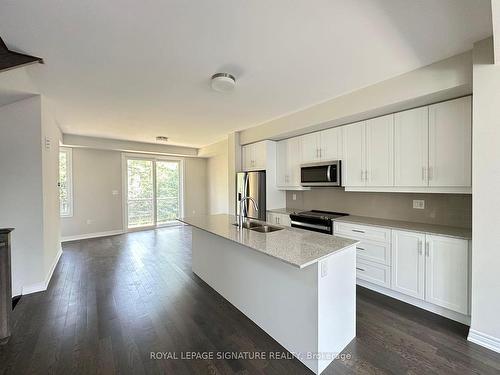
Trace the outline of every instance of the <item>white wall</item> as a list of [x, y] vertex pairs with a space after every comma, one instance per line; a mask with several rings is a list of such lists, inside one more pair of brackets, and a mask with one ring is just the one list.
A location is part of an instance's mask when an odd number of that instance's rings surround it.
[[489, 343], [493, 348], [500, 352], [500, 279], [499, 275], [500, 265], [500, 232], [498, 228], [500, 221], [500, 150], [499, 146], [500, 134], [500, 65], [493, 65], [493, 42], [491, 38], [474, 44], [474, 54], [473, 77], [474, 81], [473, 102], [473, 205], [472, 264], [472, 318], [470, 339], [483, 341], [482, 344]]
[[228, 151], [228, 141], [227, 139], [211, 145], [200, 150], [199, 155], [207, 157], [207, 177], [206, 182], [207, 190], [207, 212], [210, 214], [229, 213], [228, 188], [228, 173], [229, 166]]
[[[0, 107], [0, 227], [14, 227], [12, 234], [12, 269], [13, 295], [23, 294], [44, 289], [50, 277], [50, 272], [57, 259], [60, 247], [59, 238], [59, 203], [57, 183], [58, 179], [58, 152], [60, 132], [39, 95], [10, 104]], [[46, 136], [52, 141], [50, 149], [43, 148], [43, 141]]]
[[244, 130], [240, 134], [241, 145], [265, 139], [277, 139], [287, 137], [349, 123], [409, 108], [452, 98], [470, 93], [472, 89], [472, 56], [471, 51], [443, 60], [427, 66], [338, 97], [325, 102], [264, 123], [258, 126]]
[[62, 140], [62, 134], [50, 110], [46, 100], [42, 97], [41, 117], [42, 137], [42, 142], [48, 141], [51, 146], [42, 145], [43, 204], [44, 261], [44, 265], [46, 278], [45, 282], [48, 282], [61, 253], [60, 232], [60, 223], [59, 180], [59, 145]]
[[[64, 240], [73, 237], [94, 234], [123, 231], [122, 180], [122, 153], [117, 151], [110, 151], [85, 148], [73, 148], [73, 217], [61, 218], [61, 234]], [[183, 158], [184, 164], [184, 215], [206, 214], [206, 160], [199, 158]], [[118, 191], [116, 195], [112, 194], [113, 190]]]

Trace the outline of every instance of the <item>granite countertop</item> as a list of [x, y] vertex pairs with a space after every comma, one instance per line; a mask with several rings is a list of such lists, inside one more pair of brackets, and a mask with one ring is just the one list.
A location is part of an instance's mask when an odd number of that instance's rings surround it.
[[472, 231], [468, 228], [464, 228], [440, 225], [421, 223], [404, 221], [385, 219], [350, 215], [335, 219], [335, 221], [366, 225], [376, 226], [394, 229], [399, 229], [409, 231], [420, 232], [428, 234], [432, 234], [458, 238], [465, 239], [472, 239]]
[[291, 214], [301, 210], [299, 210], [290, 208], [277, 208], [275, 209], [267, 209], [268, 212], [276, 213], [281, 214]]
[[236, 222], [236, 217], [232, 215], [221, 214], [193, 217], [189, 217], [179, 218], [180, 221], [197, 228], [201, 229], [255, 250], [285, 262], [299, 268], [303, 268], [315, 263], [324, 258], [330, 255], [343, 250], [359, 242], [326, 234], [318, 233], [295, 228], [286, 227], [282, 230], [268, 233], [261, 233], [247, 229], [242, 229], [240, 232], [237, 227], [232, 224]]

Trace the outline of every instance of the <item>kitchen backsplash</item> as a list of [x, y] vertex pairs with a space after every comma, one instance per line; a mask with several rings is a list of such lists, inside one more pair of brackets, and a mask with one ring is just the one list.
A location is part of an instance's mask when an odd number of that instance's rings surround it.
[[[429, 194], [407, 193], [374, 193], [348, 192], [340, 188], [319, 188], [308, 191], [287, 191], [286, 196], [286, 202], [287, 208], [293, 208], [303, 210], [317, 209], [331, 211], [344, 212], [354, 215], [436, 224], [470, 228], [472, 224], [472, 196], [465, 194]], [[413, 209], [413, 203], [414, 199], [425, 200], [425, 209]], [[295, 193], [297, 200], [292, 200]]]

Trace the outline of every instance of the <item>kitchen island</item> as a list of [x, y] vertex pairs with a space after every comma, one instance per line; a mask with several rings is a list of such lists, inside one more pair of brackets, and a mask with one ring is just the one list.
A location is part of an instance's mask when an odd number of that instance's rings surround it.
[[234, 224], [237, 220], [235, 216], [222, 214], [182, 218], [181, 221], [192, 226], [192, 270], [197, 275], [272, 337], [316, 374], [321, 373], [337, 356], [355, 336], [356, 241], [298, 229], [281, 227], [275, 231], [263, 233], [251, 228], [238, 229]]

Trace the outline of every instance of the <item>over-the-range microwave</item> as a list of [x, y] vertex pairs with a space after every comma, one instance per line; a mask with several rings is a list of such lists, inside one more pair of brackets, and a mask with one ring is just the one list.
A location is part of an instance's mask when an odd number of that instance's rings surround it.
[[336, 160], [334, 161], [330, 161], [311, 163], [301, 165], [301, 185], [305, 187], [324, 187], [328, 186], [339, 187], [341, 186], [341, 160]]

